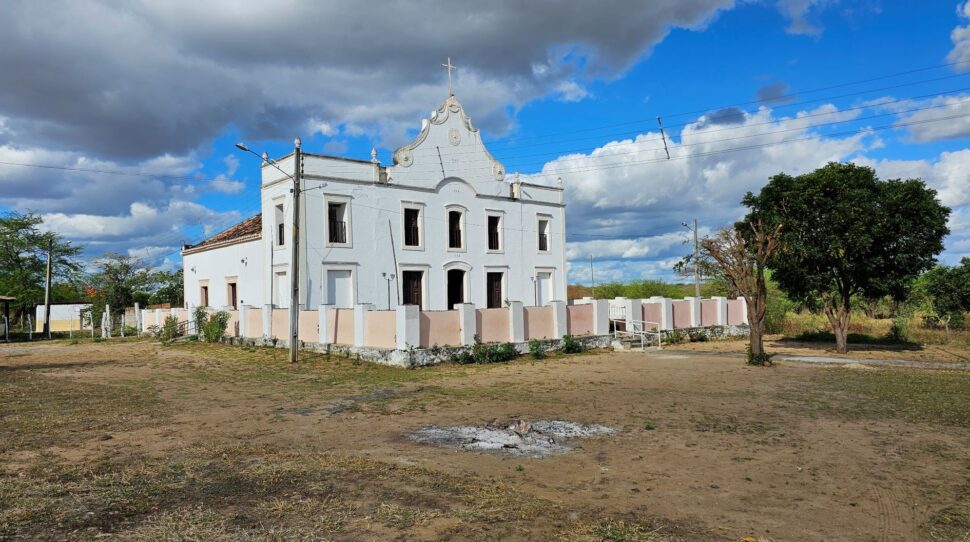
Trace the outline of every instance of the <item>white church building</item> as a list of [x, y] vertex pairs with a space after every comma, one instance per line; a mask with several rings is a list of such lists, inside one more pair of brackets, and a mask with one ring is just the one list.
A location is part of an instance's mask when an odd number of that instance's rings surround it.
[[566, 300], [565, 213], [562, 188], [538, 185], [507, 179], [505, 168], [484, 147], [479, 133], [453, 94], [423, 122], [417, 139], [393, 152], [393, 165], [381, 165], [373, 151], [371, 161], [321, 155], [300, 150], [262, 165], [261, 213], [203, 241], [183, 248], [185, 299], [188, 307], [236, 308], [241, 305], [288, 307], [290, 303], [290, 274], [293, 180], [281, 170], [301, 178], [298, 256], [299, 303], [307, 309], [330, 304], [342, 309], [365, 303], [384, 310], [401, 304], [418, 305], [423, 310], [447, 310], [459, 303], [471, 303], [481, 308], [502, 307], [515, 300], [527, 305], [544, 305], [551, 300]]

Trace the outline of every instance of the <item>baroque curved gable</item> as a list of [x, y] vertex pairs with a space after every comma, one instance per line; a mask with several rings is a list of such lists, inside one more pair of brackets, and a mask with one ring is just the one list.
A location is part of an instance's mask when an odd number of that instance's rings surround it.
[[414, 184], [435, 186], [442, 179], [448, 177], [460, 177], [474, 184], [489, 181], [505, 185], [505, 167], [491, 155], [482, 143], [480, 133], [455, 97], [451, 96], [431, 113], [430, 119], [424, 119], [420, 133], [412, 142], [396, 149], [393, 154], [393, 165], [388, 168], [389, 183]]

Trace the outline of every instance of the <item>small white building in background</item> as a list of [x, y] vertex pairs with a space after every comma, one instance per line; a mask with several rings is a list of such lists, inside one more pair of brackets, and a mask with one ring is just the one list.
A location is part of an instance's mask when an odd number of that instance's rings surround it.
[[[370, 161], [303, 153], [299, 259], [300, 303], [310, 310], [324, 303], [346, 308], [365, 302], [382, 309], [408, 303], [426, 310], [447, 310], [457, 303], [472, 303], [481, 308], [505, 306], [508, 301], [520, 301], [527, 305], [544, 305], [551, 300], [566, 300], [565, 253], [565, 212], [562, 188], [506, 180], [505, 167], [491, 156], [457, 99], [452, 95], [424, 121], [417, 139], [393, 152], [393, 165], [381, 166], [374, 152]], [[261, 213], [200, 243], [183, 247], [185, 299], [188, 306], [236, 307], [243, 305], [288, 307], [292, 199], [292, 180], [266, 161], [262, 164]], [[295, 172], [294, 153], [275, 161], [282, 171]]]

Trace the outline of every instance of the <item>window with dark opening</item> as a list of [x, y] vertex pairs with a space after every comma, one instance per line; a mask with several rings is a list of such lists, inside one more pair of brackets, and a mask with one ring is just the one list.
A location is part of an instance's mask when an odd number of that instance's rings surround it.
[[278, 246], [285, 246], [284, 209], [283, 204], [277, 204], [275, 208], [276, 238]]
[[406, 246], [415, 247], [420, 246], [420, 236], [419, 223], [420, 213], [419, 209], [414, 209], [406, 208], [404, 211], [404, 245]]
[[538, 250], [544, 252], [549, 251], [549, 220], [539, 220], [538, 225]]
[[500, 250], [500, 216], [488, 216], [487, 221], [488, 243], [488, 249], [495, 251]]
[[458, 211], [451, 211], [448, 213], [449, 233], [449, 248], [462, 248], [462, 233], [461, 229], [462, 213]]
[[328, 203], [328, 222], [329, 242], [340, 244], [347, 243], [347, 232], [346, 209], [346, 204], [342, 203]]

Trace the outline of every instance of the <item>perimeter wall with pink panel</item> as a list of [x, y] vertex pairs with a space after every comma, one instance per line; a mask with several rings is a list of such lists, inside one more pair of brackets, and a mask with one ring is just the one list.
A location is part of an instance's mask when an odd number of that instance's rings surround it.
[[334, 344], [354, 345], [355, 339], [354, 309], [336, 309], [332, 319], [334, 323]]
[[364, 341], [366, 346], [376, 348], [396, 348], [396, 311], [367, 311], [366, 316], [365, 338]]
[[239, 323], [239, 310], [229, 310], [225, 312], [229, 313], [229, 319], [227, 322], [226, 330], [224, 336], [229, 337], [236, 337], [240, 336]]
[[642, 303], [642, 318], [644, 322], [654, 322], [651, 324], [645, 324], [645, 329], [652, 330], [656, 330], [661, 322], [662, 312], [662, 306], [658, 303]]
[[586, 304], [584, 305], [571, 305], [567, 306], [567, 333], [573, 336], [578, 336], [591, 335], [593, 332], [593, 304]]
[[319, 342], [319, 318], [317, 310], [303, 310], [299, 312], [298, 335], [299, 340], [305, 342], [310, 342], [314, 343]]
[[727, 301], [728, 325], [742, 325], [744, 320], [742, 302], [738, 299], [730, 299]]
[[678, 329], [691, 327], [691, 323], [690, 302], [685, 300], [676, 300], [671, 303], [672, 307], [674, 328]]
[[703, 299], [701, 302], [701, 326], [713, 326], [718, 325], [717, 318], [717, 301], [713, 299]]
[[448, 346], [460, 346], [460, 328], [458, 311], [451, 310], [449, 311], [421, 311], [419, 318], [419, 347]]
[[280, 340], [288, 340], [289, 336], [289, 309], [273, 309], [272, 312], [271, 322], [270, 337], [274, 337]]
[[551, 339], [554, 335], [553, 306], [544, 306], [540, 307], [532, 306], [530, 307], [524, 307], [525, 316], [524, 321], [524, 334], [526, 340], [535, 339]]
[[509, 309], [505, 308], [493, 308], [491, 309], [477, 309], [476, 328], [476, 334], [482, 342], [509, 342]]
[[256, 307], [248, 308], [247, 315], [246, 330], [245, 328], [243, 336], [249, 338], [262, 338], [262, 311]]

